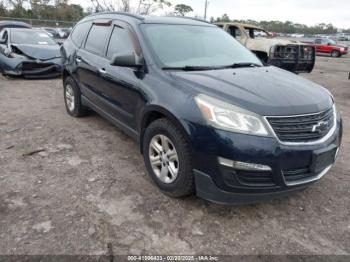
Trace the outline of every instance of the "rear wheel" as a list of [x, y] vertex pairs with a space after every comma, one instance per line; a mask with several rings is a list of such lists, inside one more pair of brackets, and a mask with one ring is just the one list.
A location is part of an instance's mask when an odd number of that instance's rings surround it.
[[64, 97], [66, 109], [68, 114], [75, 117], [80, 117], [84, 116], [89, 112], [86, 108], [82, 106], [81, 101], [81, 93], [79, 88], [75, 82], [72, 77], [68, 76], [64, 81]]
[[143, 148], [145, 164], [149, 174], [154, 181], [163, 193], [172, 197], [181, 197], [189, 195], [194, 192], [194, 183], [192, 171], [191, 154], [189, 146], [181, 131], [173, 124], [168, 119], [163, 118], [155, 121], [146, 129], [143, 141]]
[[335, 50], [334, 49], [331, 53], [331, 57], [340, 57], [341, 56], [339, 51]]

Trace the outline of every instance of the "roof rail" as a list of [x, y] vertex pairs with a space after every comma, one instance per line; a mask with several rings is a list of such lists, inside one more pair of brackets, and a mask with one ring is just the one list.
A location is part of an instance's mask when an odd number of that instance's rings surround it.
[[[183, 18], [192, 20], [202, 22], [209, 24], [213, 24], [208, 21], [200, 18], [190, 17], [183, 16], [183, 17], [178, 16], [179, 18]], [[177, 17], [176, 15], [175, 17]]]
[[112, 11], [108, 11], [104, 12], [100, 12], [91, 14], [85, 17], [90, 17], [106, 14], [113, 14], [126, 16], [134, 18], [140, 20], [144, 20], [145, 18], [143, 16], [131, 14], [132, 13], [123, 12], [119, 12], [115, 11], [111, 12]]

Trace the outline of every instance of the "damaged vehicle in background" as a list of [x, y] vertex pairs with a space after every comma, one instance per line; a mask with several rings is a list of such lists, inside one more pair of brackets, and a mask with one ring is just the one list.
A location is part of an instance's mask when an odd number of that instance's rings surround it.
[[218, 27], [222, 28], [253, 52], [264, 62], [295, 73], [311, 73], [315, 64], [315, 46], [297, 41], [278, 38], [274, 38], [270, 33], [263, 29], [253, 25], [236, 23], [215, 23]]
[[33, 27], [29, 24], [19, 21], [3, 20], [1, 21], [0, 22], [0, 31], [5, 28], [31, 28]]
[[5, 28], [0, 33], [0, 70], [3, 75], [12, 77], [17, 76], [22, 76], [25, 78], [48, 78], [61, 76], [62, 64], [60, 52], [60, 47], [44, 30], [36, 29], [12, 28]]

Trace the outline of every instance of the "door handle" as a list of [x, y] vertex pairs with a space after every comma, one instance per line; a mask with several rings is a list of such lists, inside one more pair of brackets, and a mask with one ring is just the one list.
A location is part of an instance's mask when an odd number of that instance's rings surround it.
[[99, 69], [99, 73], [102, 74], [106, 74], [107, 73], [105, 69], [103, 68], [101, 69]]

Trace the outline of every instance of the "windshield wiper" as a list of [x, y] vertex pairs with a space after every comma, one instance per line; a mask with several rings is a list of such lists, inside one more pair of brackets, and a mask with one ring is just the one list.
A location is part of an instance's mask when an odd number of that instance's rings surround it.
[[225, 66], [192, 66], [174, 67], [164, 67], [161, 69], [166, 70], [174, 70], [193, 71], [198, 71], [213, 70], [217, 70], [229, 68], [233, 68], [252, 67], [262, 67], [262, 65], [254, 63], [249, 63], [244, 62], [246, 63], [235, 63], [231, 65]]
[[246, 62], [242, 63], [235, 63], [231, 65], [225, 66], [225, 68], [235, 68], [250, 67], [262, 67], [262, 65], [254, 63]]
[[208, 66], [184, 66], [182, 67], [164, 67], [161, 69], [166, 70], [175, 70], [192, 71], [198, 71], [213, 70], [222, 69], [222, 67]]

